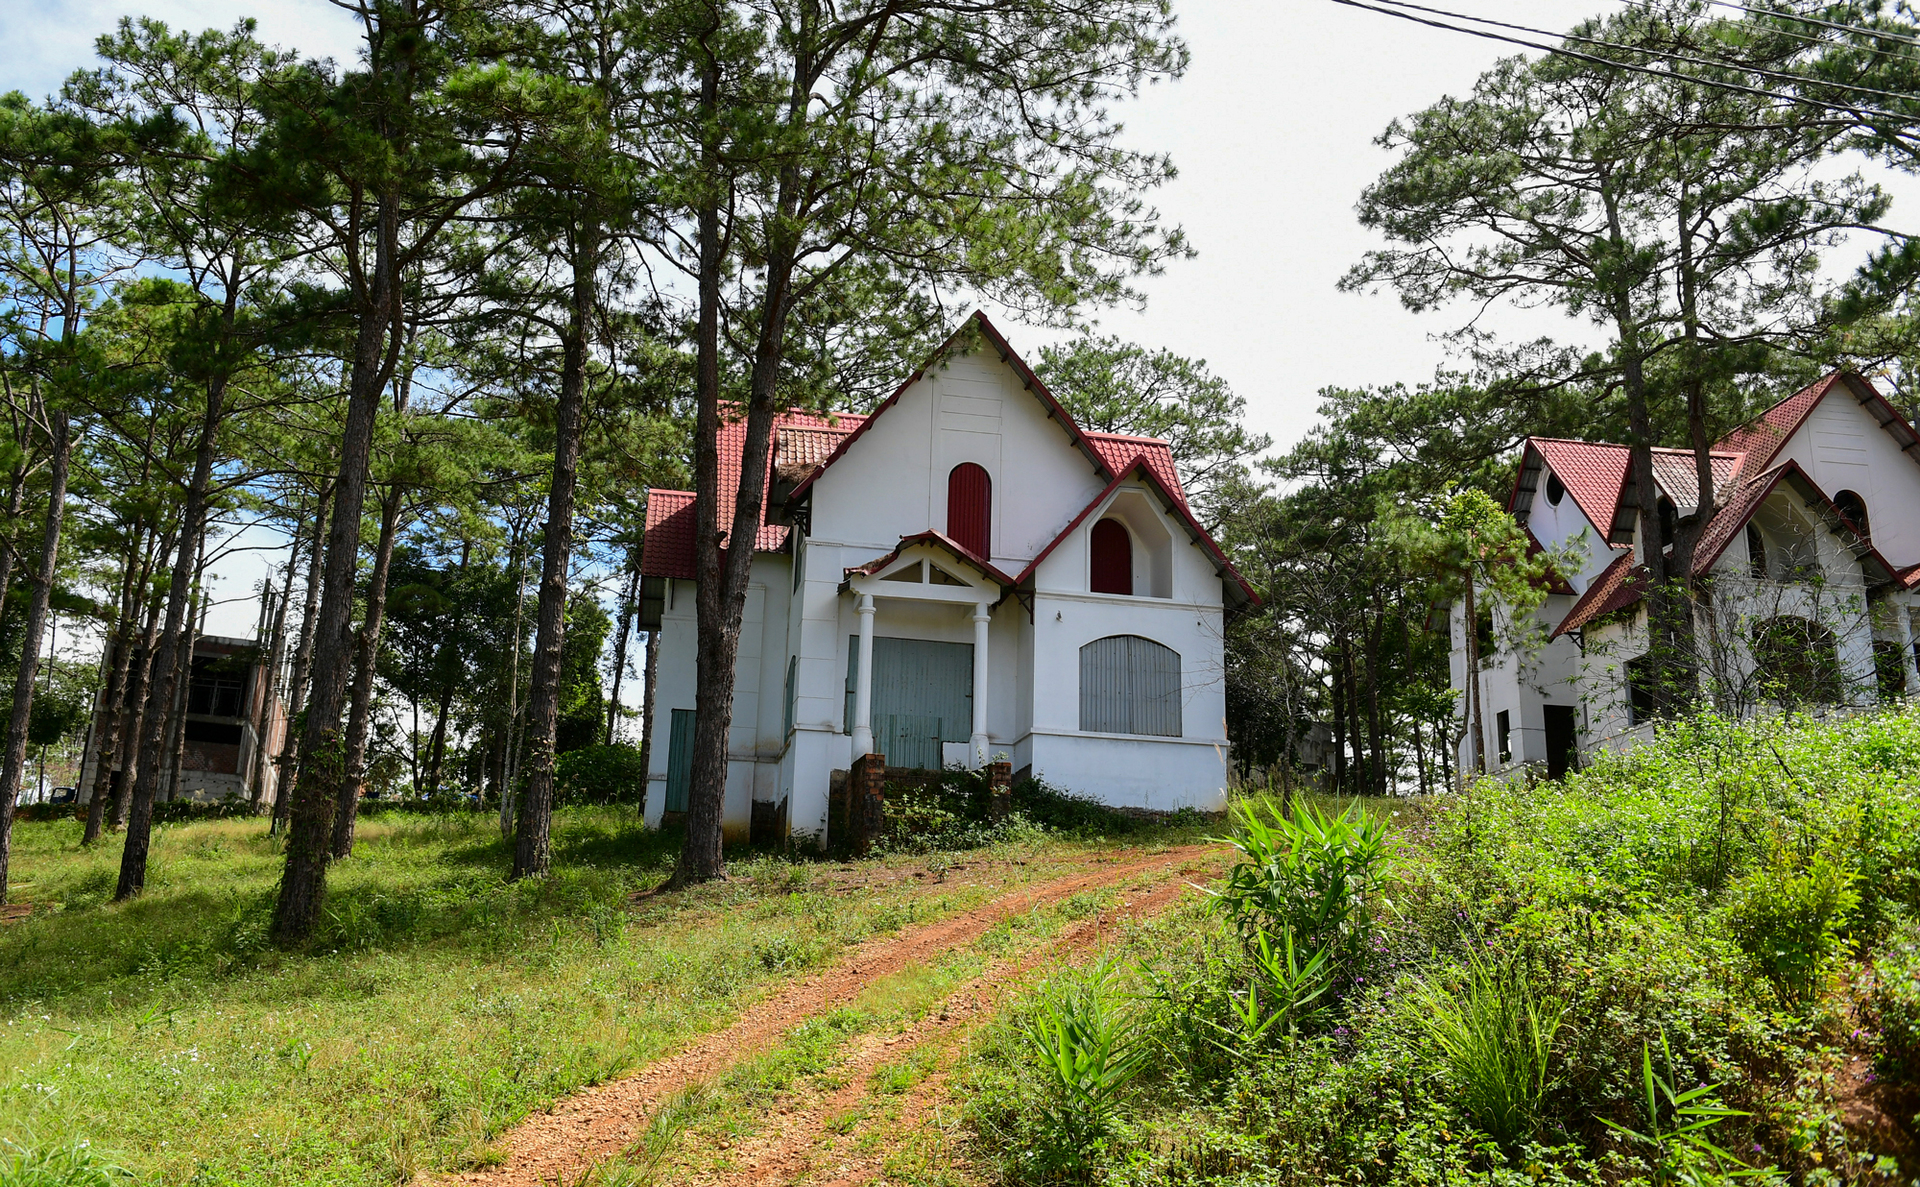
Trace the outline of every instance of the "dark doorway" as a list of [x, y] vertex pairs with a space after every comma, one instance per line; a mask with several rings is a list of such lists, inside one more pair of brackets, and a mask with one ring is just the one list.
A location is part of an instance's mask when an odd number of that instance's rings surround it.
[[1543, 705], [1549, 778], [1559, 779], [1578, 769], [1577, 740], [1574, 708], [1570, 706]]

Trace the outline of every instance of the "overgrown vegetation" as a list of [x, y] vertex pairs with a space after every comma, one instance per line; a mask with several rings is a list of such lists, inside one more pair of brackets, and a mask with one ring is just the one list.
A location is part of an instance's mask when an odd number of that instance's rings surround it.
[[709, 1028], [770, 982], [809, 971], [863, 937], [972, 907], [1014, 882], [1048, 875], [1073, 848], [1030, 828], [1020, 840], [970, 854], [966, 879], [942, 878], [949, 858], [884, 858], [855, 875], [785, 858], [736, 854], [733, 881], [659, 898], [646, 893], [668, 874], [678, 836], [643, 831], [630, 808], [565, 808], [556, 816], [554, 877], [512, 883], [500, 879], [503, 843], [491, 813], [363, 815], [353, 858], [337, 867], [316, 942], [292, 955], [266, 943], [267, 911], [281, 859], [262, 819], [204, 821], [157, 828], [148, 890], [133, 903], [111, 904], [119, 858], [112, 845], [80, 846], [80, 821], [20, 823], [16, 831], [17, 890], [33, 914], [0, 927], [0, 1134], [0, 1185], [122, 1183], [115, 1166], [130, 1166], [141, 1184], [393, 1184], [425, 1170], [484, 1165], [500, 1158], [499, 1133], [536, 1105], [645, 1061]]
[[[1877, 1057], [1886, 1092], [1920, 1080], [1920, 711], [1905, 709], [1824, 722], [1795, 719], [1736, 725], [1705, 717], [1674, 725], [1656, 744], [1603, 760], [1562, 783], [1481, 782], [1465, 795], [1278, 809], [1262, 800], [1240, 804], [1233, 820], [1241, 860], [1212, 899], [1146, 927], [1111, 970], [1058, 976], [1000, 1022], [975, 1053], [967, 1092], [969, 1121], [983, 1152], [1008, 1181], [1142, 1183], [1719, 1183], [1737, 1176], [1826, 1183], [1882, 1181], [1901, 1169], [1855, 1127], [1834, 1087], [1840, 1066]], [[1063, 1034], [1085, 1034], [1082, 1064], [1128, 1074], [1063, 1076]], [[1077, 1084], [1115, 1081], [1097, 1111]], [[1130, 1028], [1113, 1041], [1098, 1039], [1118, 1018]], [[1135, 1063], [1093, 1058], [1114, 1047]]]

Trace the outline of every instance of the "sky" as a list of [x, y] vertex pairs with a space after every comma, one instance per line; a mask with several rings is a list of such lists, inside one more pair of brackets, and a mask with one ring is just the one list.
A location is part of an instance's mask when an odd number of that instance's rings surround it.
[[[1247, 399], [1250, 424], [1285, 445], [1312, 427], [1320, 389], [1422, 381], [1446, 358], [1437, 336], [1466, 320], [1462, 309], [1412, 315], [1390, 294], [1342, 294], [1336, 282], [1378, 239], [1357, 224], [1353, 208], [1362, 190], [1391, 160], [1373, 141], [1389, 121], [1469, 88], [1510, 47], [1319, 0], [1174, 0], [1193, 58], [1184, 79], [1149, 89], [1125, 116], [1132, 145], [1171, 153], [1180, 176], [1152, 197], [1165, 216], [1185, 229], [1198, 254], [1143, 282], [1145, 309], [1109, 311], [1100, 317], [1100, 330], [1205, 361]], [[254, 17], [265, 40], [315, 56], [353, 58], [357, 25], [346, 12], [322, 0], [5, 0], [0, 3], [0, 87], [42, 96], [91, 59], [91, 40], [125, 13], [201, 27]], [[1477, 15], [1555, 29], [1619, 8], [1619, 0], [1457, 0], [1451, 7]], [[1487, 325], [1509, 338], [1585, 335], [1551, 312], [1507, 310]], [[242, 553], [223, 567], [221, 597], [243, 595], [258, 578], [261, 553]], [[233, 601], [215, 610], [214, 633], [251, 634], [254, 608]], [[1054, 336], [1014, 324], [1003, 326], [1016, 348], [1030, 354]]]

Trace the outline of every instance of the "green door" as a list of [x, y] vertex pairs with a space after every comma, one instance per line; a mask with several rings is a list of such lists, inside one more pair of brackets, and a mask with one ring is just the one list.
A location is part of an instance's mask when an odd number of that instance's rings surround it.
[[664, 810], [668, 812], [683, 812], [687, 810], [691, 779], [691, 765], [696, 715], [692, 709], [673, 709], [671, 715], [667, 781]]
[[[871, 713], [875, 744], [890, 766], [940, 769], [942, 742], [965, 742], [971, 737], [973, 652], [972, 644], [883, 637], [873, 639]], [[858, 657], [858, 638], [850, 637], [845, 717], [851, 730]]]

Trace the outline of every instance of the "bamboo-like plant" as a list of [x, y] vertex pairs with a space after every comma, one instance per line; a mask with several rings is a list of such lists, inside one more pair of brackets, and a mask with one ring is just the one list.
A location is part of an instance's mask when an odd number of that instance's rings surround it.
[[1150, 1048], [1134, 1039], [1132, 1019], [1121, 1006], [1113, 983], [1118, 966], [1105, 960], [1083, 976], [1049, 987], [1023, 1030], [1058, 1102], [1048, 1116], [1058, 1137], [1070, 1148], [1108, 1136], [1116, 1107], [1128, 1086], [1144, 1070]]
[[1643, 1093], [1648, 1129], [1645, 1134], [1601, 1117], [1602, 1123], [1637, 1144], [1650, 1147], [1656, 1161], [1651, 1182], [1656, 1187], [1701, 1187], [1730, 1178], [1778, 1179], [1774, 1168], [1754, 1169], [1712, 1141], [1711, 1129], [1729, 1118], [1750, 1115], [1721, 1105], [1715, 1095], [1719, 1085], [1702, 1085], [1682, 1093], [1675, 1090], [1671, 1049], [1662, 1030], [1662, 1051], [1668, 1074], [1662, 1078], [1654, 1069], [1648, 1044], [1642, 1041]]
[[1240, 853], [1222, 888], [1214, 893], [1216, 905], [1230, 917], [1251, 952], [1260, 934], [1287, 934], [1306, 951], [1329, 953], [1335, 963], [1352, 955], [1366, 929], [1368, 898], [1385, 877], [1391, 861], [1386, 822], [1353, 804], [1336, 816], [1304, 803], [1296, 803], [1291, 816], [1243, 802], [1234, 809], [1235, 835], [1223, 839]]

